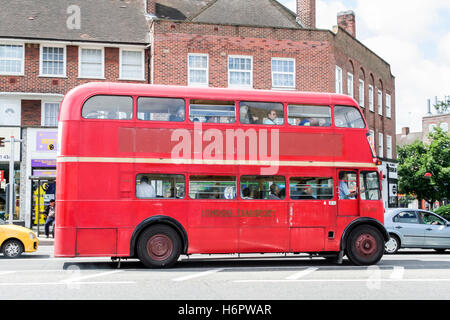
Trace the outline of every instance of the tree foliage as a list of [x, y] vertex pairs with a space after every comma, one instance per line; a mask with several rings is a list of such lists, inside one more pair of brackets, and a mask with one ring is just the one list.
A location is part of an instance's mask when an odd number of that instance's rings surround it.
[[[403, 146], [398, 148], [398, 154], [399, 166], [398, 170], [399, 180], [399, 192], [406, 194], [413, 194], [420, 200], [425, 200], [430, 203], [441, 200], [445, 198], [450, 199], [450, 135], [437, 127], [434, 133], [430, 133], [430, 144], [425, 144], [421, 141], [417, 141], [410, 145]], [[431, 178], [426, 177], [427, 172], [431, 174]]]

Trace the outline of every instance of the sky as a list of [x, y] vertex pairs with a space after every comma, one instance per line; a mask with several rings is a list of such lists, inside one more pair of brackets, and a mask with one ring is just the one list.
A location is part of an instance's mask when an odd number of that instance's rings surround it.
[[[324, 29], [330, 29], [337, 24], [337, 13], [342, 11], [353, 10], [356, 16], [356, 38], [390, 64], [392, 73], [396, 79], [396, 119], [397, 133], [400, 133], [403, 127], [410, 127], [411, 132], [422, 132], [422, 118], [428, 111], [427, 100], [432, 99], [432, 112], [436, 95], [441, 100], [450, 95], [450, 0], [379, 0], [375, 1], [367, 0], [317, 0], [316, 5], [317, 17], [317, 28]], [[296, 13], [296, 0], [279, 0], [278, 1]]]

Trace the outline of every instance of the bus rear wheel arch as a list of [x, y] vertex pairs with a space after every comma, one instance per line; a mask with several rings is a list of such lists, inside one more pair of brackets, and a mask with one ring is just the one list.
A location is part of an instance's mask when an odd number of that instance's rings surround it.
[[182, 251], [182, 243], [177, 231], [168, 225], [160, 224], [156, 224], [148, 227], [144, 230], [142, 232], [137, 240], [136, 249], [137, 256], [144, 265], [149, 268], [168, 268], [174, 265], [177, 261]]
[[353, 264], [363, 266], [376, 264], [380, 261], [384, 253], [384, 245], [385, 243], [383, 235], [376, 227], [364, 224], [365, 225], [360, 225], [351, 230], [346, 240], [346, 255]]

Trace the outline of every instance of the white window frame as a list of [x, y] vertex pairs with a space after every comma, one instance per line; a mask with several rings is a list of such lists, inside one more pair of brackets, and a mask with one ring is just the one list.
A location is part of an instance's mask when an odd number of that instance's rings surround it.
[[[188, 53], [188, 59], [187, 63], [188, 71], [188, 86], [204, 87], [208, 87], [209, 85], [209, 54], [201, 53]], [[206, 55], [207, 63], [206, 69], [202, 68], [190, 68], [189, 65], [189, 58], [192, 56], [200, 56], [205, 57]], [[192, 83], [190, 79], [190, 70], [199, 70], [206, 71], [206, 83]]]
[[393, 158], [392, 143], [392, 136], [387, 135], [386, 138], [386, 155], [388, 159], [392, 159]]
[[352, 73], [348, 72], [347, 75], [347, 91], [349, 96], [353, 98], [354, 98], [354, 75]]
[[[83, 79], [105, 79], [105, 49], [104, 47], [86, 46], [80, 46], [79, 48], [78, 63], [78, 78]], [[82, 61], [81, 63], [82, 51], [84, 49], [88, 49], [101, 50], [102, 54], [102, 72], [101, 76], [85, 76], [81, 74], [82, 68], [81, 70]]]
[[381, 158], [385, 157], [384, 156], [384, 137], [383, 133], [378, 133], [378, 156]]
[[378, 110], [378, 114], [381, 116], [383, 116], [383, 94], [381, 90], [378, 90], [377, 94]]
[[[145, 50], [143, 49], [136, 49], [120, 48], [119, 57], [119, 80], [128, 80], [145, 81]], [[141, 60], [142, 68], [140, 77], [136, 78], [128, 78], [123, 76], [123, 67], [122, 63], [123, 59], [122, 57], [123, 51], [129, 51], [140, 52], [142, 56], [141, 55]]]
[[[41, 106], [41, 126], [44, 127], [57, 127], [58, 125], [59, 112], [60, 110], [61, 101], [42, 101]], [[59, 105], [58, 110], [58, 115], [57, 122], [55, 126], [51, 125], [47, 125], [45, 122], [45, 111], [46, 107], [44, 106], [47, 104], [57, 104]]]
[[392, 116], [392, 98], [390, 94], [386, 94], [386, 117], [391, 118]]
[[366, 107], [365, 106], [365, 84], [364, 80], [360, 79], [359, 80], [359, 103], [362, 108]]
[[342, 68], [341, 68], [338, 66], [336, 66], [335, 73], [335, 86], [336, 86], [335, 90], [337, 94], [343, 94], [343, 78], [342, 80], [343, 75]]
[[[228, 78], [228, 87], [233, 88], [253, 88], [253, 56], [235, 55], [229, 55], [227, 60]], [[230, 70], [229, 66], [229, 62], [230, 58], [243, 58], [247, 59], [249, 58], [251, 62], [251, 70], [249, 71], [240, 71], [243, 72], [250, 72], [250, 84], [248, 85], [235, 85], [230, 83], [231, 79], [230, 75], [231, 71], [235, 71], [234, 70]]]
[[369, 85], [369, 92], [368, 90], [369, 96], [369, 110], [372, 112], [374, 112], [374, 87], [371, 85]]
[[[285, 89], [289, 90], [290, 89], [295, 90], [296, 88], [296, 60], [297, 59], [291, 58], [272, 57], [271, 62], [271, 69], [272, 85], [272, 89]], [[273, 64], [274, 60], [289, 61], [293, 62], [293, 72], [275, 72], [273, 70]], [[274, 82], [274, 73], [279, 74], [285, 74], [292, 75], [293, 81], [293, 86], [276, 86]]]
[[[67, 57], [67, 46], [48, 44], [40, 44], [40, 60], [39, 58], [40, 64], [39, 68], [40, 72], [39, 77], [50, 77], [61, 78], [65, 78], [67, 77], [66, 73]], [[63, 73], [62, 75], [52, 74], [44, 74], [43, 71], [43, 53], [44, 47], [47, 48], [62, 48], [64, 52], [63, 55]]]
[[[22, 46], [22, 51], [21, 68], [21, 72], [0, 72], [0, 75], [9, 75], [20, 76], [24, 76], [25, 68], [24, 70], [25, 64], [25, 43], [20, 42], [16, 43], [6, 42], [2, 42], [0, 45], [9, 46]], [[17, 59], [7, 59], [10, 60], [19, 60]], [[3, 60], [7, 60], [5, 59], [0, 59]]]

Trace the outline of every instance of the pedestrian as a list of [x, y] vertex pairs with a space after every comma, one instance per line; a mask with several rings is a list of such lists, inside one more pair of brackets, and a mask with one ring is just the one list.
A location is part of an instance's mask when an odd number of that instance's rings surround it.
[[52, 236], [54, 239], [54, 232], [55, 212], [55, 200], [53, 199], [51, 200], [50, 200], [49, 204], [46, 208], [44, 213], [46, 217], [45, 228], [46, 239], [47, 238], [49, 238], [49, 231], [50, 225], [52, 228]]

